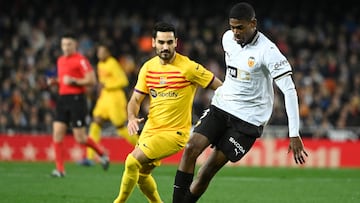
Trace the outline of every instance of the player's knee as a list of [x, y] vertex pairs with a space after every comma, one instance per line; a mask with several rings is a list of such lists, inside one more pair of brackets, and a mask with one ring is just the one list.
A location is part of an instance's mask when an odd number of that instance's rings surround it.
[[185, 157], [189, 159], [193, 158], [197, 158], [200, 154], [202, 152], [200, 148], [197, 147], [196, 143], [190, 142], [188, 142], [185, 147], [184, 154]]
[[187, 143], [185, 147], [185, 152], [186, 156], [193, 157], [198, 157], [206, 147], [210, 144], [208, 139], [203, 135], [198, 133], [194, 133], [191, 137], [189, 141]]
[[151, 163], [150, 164], [146, 164], [142, 165], [142, 168], [140, 169], [140, 173], [145, 174], [149, 174], [147, 175], [151, 174], [151, 173], [156, 166], [157, 165], [155, 165]]
[[140, 186], [144, 183], [145, 183], [147, 179], [150, 175], [151, 174], [145, 174], [141, 172], [139, 174], [139, 178], [137, 184], [138, 182], [139, 187]]
[[138, 170], [141, 168], [141, 165], [139, 161], [131, 154], [129, 154], [126, 159], [125, 161], [125, 165], [126, 169], [133, 171]]
[[96, 124], [100, 127], [102, 127], [103, 121], [104, 120], [100, 117], [94, 117], [92, 122]]
[[76, 134], [75, 136], [74, 134], [75, 141], [80, 144], [86, 144], [87, 140], [87, 136], [85, 135], [80, 134]]

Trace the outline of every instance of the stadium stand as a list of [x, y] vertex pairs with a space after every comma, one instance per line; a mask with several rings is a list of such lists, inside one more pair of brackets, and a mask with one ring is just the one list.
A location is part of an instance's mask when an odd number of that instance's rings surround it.
[[[180, 1], [175, 4], [166, 3], [160, 0], [150, 1], [140, 0], [133, 4], [129, 3], [123, 4], [118, 1], [105, 1], [87, 0], [73, 1], [68, 0], [32, 1], [19, 0], [2, 2], [0, 9], [0, 134], [26, 133], [49, 134], [51, 130], [51, 121], [53, 117], [56, 94], [56, 87], [47, 87], [45, 78], [55, 74], [56, 58], [61, 53], [58, 41], [61, 34], [69, 29], [81, 34], [79, 47], [81, 52], [90, 58], [92, 65], [96, 65], [95, 47], [100, 41], [112, 44], [111, 50], [123, 65], [131, 82], [126, 93], [131, 94], [139, 68], [147, 57], [153, 54], [147, 45], [149, 38], [146, 30], [150, 30], [154, 22], [160, 19], [170, 21], [178, 27], [180, 38], [178, 51], [204, 64], [220, 78], [224, 77], [224, 65], [220, 37], [228, 25], [226, 13], [228, 8], [234, 1], [223, 1], [218, 4], [210, 4], [205, 1]], [[255, 2], [257, 17], [261, 19], [260, 29], [272, 39], [289, 59], [294, 69], [294, 78], [299, 96], [302, 135], [306, 137], [339, 139], [338, 134], [343, 139], [358, 139], [360, 135], [360, 42], [359, 7], [346, 5], [346, 2], [340, 1], [330, 4], [325, 1], [300, 1], [275, 4], [268, 1], [260, 3]], [[276, 96], [275, 110], [264, 136], [287, 137], [287, 120], [282, 97]], [[210, 91], [198, 91], [194, 107], [194, 121], [198, 118], [208, 103], [208, 99], [212, 96]], [[95, 90], [89, 90], [88, 100], [90, 110], [95, 102]], [[147, 115], [145, 106], [142, 115]]]

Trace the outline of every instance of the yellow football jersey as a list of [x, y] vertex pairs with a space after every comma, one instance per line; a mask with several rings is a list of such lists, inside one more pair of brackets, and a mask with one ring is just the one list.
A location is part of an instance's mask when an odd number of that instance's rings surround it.
[[98, 72], [99, 82], [104, 86], [96, 102], [96, 104], [93, 110], [93, 116], [96, 117], [98, 116], [104, 119], [109, 119], [114, 125], [118, 126], [122, 125], [126, 122], [127, 118], [126, 108], [127, 104], [127, 97], [125, 91], [122, 89], [127, 86], [129, 82], [126, 74], [117, 60], [113, 57], [109, 57], [104, 61], [99, 61], [97, 66]]
[[139, 73], [137, 83], [135, 87], [135, 91], [146, 94], [149, 94], [150, 99], [148, 119], [143, 129], [142, 133], [146, 133], [148, 131], [158, 131], [181, 130], [188, 133], [191, 127], [192, 109], [192, 104], [196, 90], [199, 85], [204, 88], [210, 84], [214, 78], [214, 74], [206, 69], [201, 65], [178, 53], [177, 52], [174, 61], [170, 64], [162, 65], [158, 56], [156, 56], [146, 62], [142, 67]]
[[114, 57], [110, 57], [103, 61], [99, 61], [97, 65], [98, 70], [97, 71], [99, 79], [99, 82], [103, 84], [106, 90], [107, 89], [114, 89], [118, 88], [120, 89], [126, 87], [129, 83], [127, 76], [120, 64]]

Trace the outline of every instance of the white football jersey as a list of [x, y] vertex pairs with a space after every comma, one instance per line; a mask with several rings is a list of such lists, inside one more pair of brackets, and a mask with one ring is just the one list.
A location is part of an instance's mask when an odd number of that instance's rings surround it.
[[225, 54], [225, 60], [227, 68], [225, 79], [222, 85], [216, 90], [212, 99], [212, 104], [221, 109], [241, 119], [257, 126], [262, 125], [266, 125], [272, 113], [274, 97], [273, 81], [291, 74], [291, 67], [288, 61], [272, 41], [270, 41], [263, 33], [258, 32], [251, 42], [242, 47], [234, 39], [233, 31], [229, 30], [223, 34], [222, 43]]

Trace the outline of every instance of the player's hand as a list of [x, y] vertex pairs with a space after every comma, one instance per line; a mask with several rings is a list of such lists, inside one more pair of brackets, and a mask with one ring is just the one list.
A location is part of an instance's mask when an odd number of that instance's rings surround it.
[[144, 118], [136, 118], [132, 119], [129, 119], [128, 122], [128, 126], [127, 124], [128, 130], [130, 135], [134, 135], [138, 134], [139, 128], [139, 123], [140, 123], [144, 121]]
[[106, 86], [102, 83], [98, 83], [97, 90], [99, 93], [100, 95], [100, 93], [105, 87]]
[[63, 83], [67, 85], [77, 85], [76, 82], [76, 80], [74, 78], [67, 75], [66, 74], [63, 78]]
[[288, 154], [291, 150], [293, 153], [294, 159], [296, 164], [304, 164], [305, 162], [305, 156], [308, 157], [308, 155], [306, 151], [304, 150], [304, 146], [302, 141], [300, 137], [300, 136], [296, 137], [290, 137], [290, 141], [288, 150]]
[[54, 85], [57, 84], [57, 78], [53, 77], [48, 77], [47, 79], [46, 77], [46, 82], [48, 86]]

